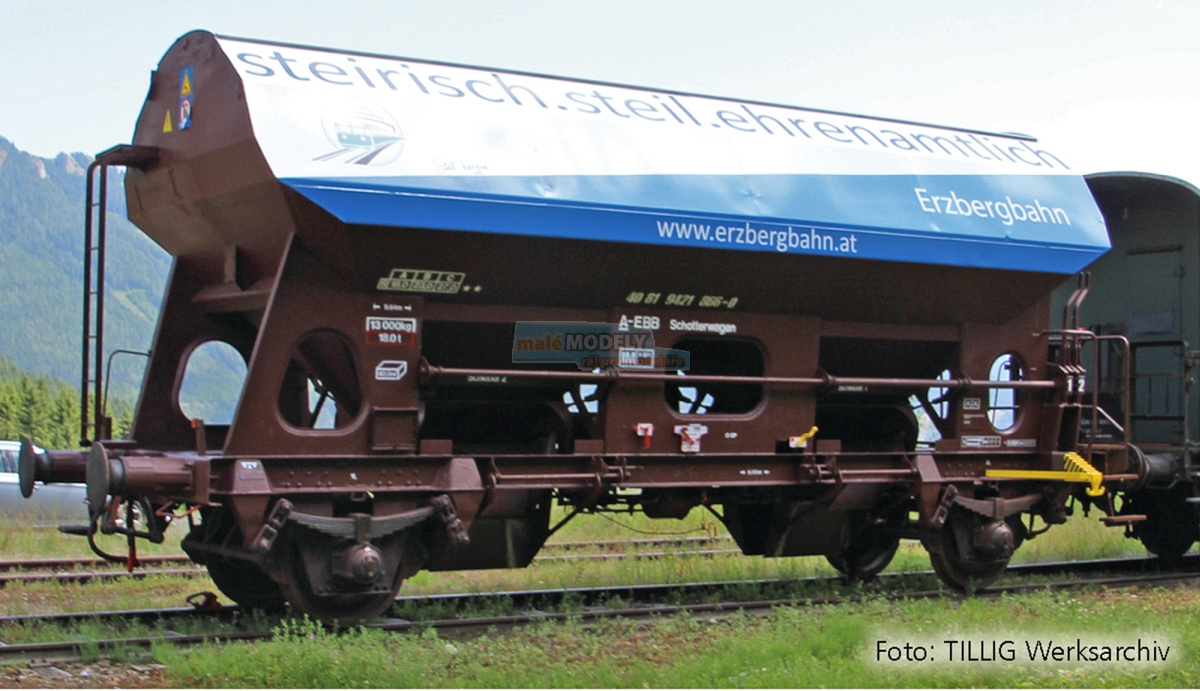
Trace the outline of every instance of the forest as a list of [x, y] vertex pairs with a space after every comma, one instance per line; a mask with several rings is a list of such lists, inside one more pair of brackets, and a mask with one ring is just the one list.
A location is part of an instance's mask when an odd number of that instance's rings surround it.
[[[30, 436], [38, 446], [49, 449], [70, 449], [79, 447], [80, 398], [77, 389], [58, 379], [25, 371], [8, 358], [0, 354], [0, 439], [19, 440], [21, 436]], [[114, 399], [109, 402], [109, 414], [114, 417], [114, 437], [127, 438], [132, 419], [133, 403], [126, 399]]]
[[[14, 440], [28, 434], [43, 448], [75, 448], [79, 441], [79, 392], [82, 328], [84, 207], [86, 171], [93, 158], [82, 153], [60, 154], [52, 159], [28, 155], [0, 136], [0, 439]], [[105, 337], [106, 353], [118, 349], [148, 351], [157, 319], [159, 303], [170, 266], [170, 256], [124, 218], [123, 169], [109, 170], [108, 231], [106, 272]], [[227, 419], [232, 415], [229, 392], [241, 389], [238, 374], [246, 368], [238, 357], [198, 357], [183, 388], [190, 414], [207, 419]], [[114, 437], [127, 436], [146, 360], [142, 357], [115, 357], [107, 383], [111, 385], [110, 415], [114, 418]]]
[[[0, 137], [0, 352], [28, 371], [75, 383], [79, 378], [83, 284], [85, 172], [92, 159], [82, 154], [61, 154], [52, 160], [31, 156]], [[148, 350], [171, 258], [124, 218], [123, 172], [119, 169], [110, 171], [106, 276], [105, 345], [110, 349]], [[113, 363], [112, 393], [131, 399], [138, 391], [144, 360], [118, 357]]]

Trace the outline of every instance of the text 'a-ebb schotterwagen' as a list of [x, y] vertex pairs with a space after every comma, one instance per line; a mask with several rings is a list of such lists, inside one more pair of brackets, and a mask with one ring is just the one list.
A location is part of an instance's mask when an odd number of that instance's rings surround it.
[[[183, 546], [233, 600], [250, 606], [290, 605], [322, 621], [355, 622], [386, 611], [402, 581], [417, 571], [525, 566], [547, 539], [554, 502], [582, 511], [630, 510], [670, 519], [700, 507], [718, 514], [746, 555], [823, 555], [849, 576], [870, 577], [886, 566], [901, 538], [921, 540], [942, 580], [960, 589], [996, 579], [1035, 522], [1063, 523], [1071, 494], [1098, 501], [1139, 476], [1136, 451], [1080, 435], [1095, 414], [1085, 395], [1082, 330], [1050, 328], [1052, 290], [1110, 247], [1105, 225], [1088, 187], [1061, 156], [1031, 139], [702, 96], [232, 38], [197, 31], [178, 40], [156, 70], [132, 143], [101, 154], [96, 166], [125, 165], [129, 217], [175, 258], [130, 440], [108, 440], [110, 423], [92, 401], [84, 432], [90, 451], [25, 455], [23, 483], [87, 480], [94, 530], [160, 538], [171, 516], [192, 526]], [[177, 397], [192, 352], [212, 340], [232, 346], [248, 365], [236, 412], [227, 426], [186, 418]], [[98, 392], [102, 352], [92, 274], [84, 379]]]

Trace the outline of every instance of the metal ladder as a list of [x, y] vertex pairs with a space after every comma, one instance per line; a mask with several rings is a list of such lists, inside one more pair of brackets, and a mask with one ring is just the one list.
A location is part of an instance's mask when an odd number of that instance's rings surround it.
[[101, 366], [104, 360], [104, 302], [107, 220], [108, 168], [112, 166], [136, 167], [143, 168], [158, 157], [158, 149], [154, 147], [127, 145], [118, 145], [99, 154], [87, 169], [85, 208], [85, 226], [83, 290], [80, 410], [80, 446], [90, 446], [93, 439], [110, 439], [112, 435], [112, 419], [106, 415], [104, 396], [104, 377]]

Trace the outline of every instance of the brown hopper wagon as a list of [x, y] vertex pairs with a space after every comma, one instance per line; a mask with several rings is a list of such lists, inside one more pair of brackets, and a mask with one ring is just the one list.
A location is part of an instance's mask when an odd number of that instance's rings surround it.
[[[632, 509], [665, 519], [704, 509], [718, 516], [747, 555], [823, 555], [850, 577], [869, 578], [885, 567], [902, 538], [921, 540], [942, 580], [959, 589], [995, 580], [1033, 525], [1062, 523], [1072, 494], [1101, 503], [1146, 475], [1142, 455], [1122, 441], [1100, 440], [1083, 358], [1099, 338], [1077, 327], [1082, 288], [1066, 304], [1066, 323], [1049, 324], [1051, 292], [1110, 246], [1105, 225], [1086, 184], [1063, 157], [1029, 138], [664, 91], [194, 33], [179, 38], [156, 70], [132, 143], [100, 154], [95, 167], [125, 166], [129, 218], [175, 258], [130, 439], [116, 441], [98, 400], [102, 358], [102, 248], [90, 253], [83, 437], [90, 450], [25, 454], [22, 483], [87, 480], [91, 513], [88, 530], [159, 539], [172, 518], [192, 526], [183, 546], [230, 597], [246, 606], [291, 606], [323, 621], [353, 623], [384, 613], [404, 579], [419, 571], [525, 566], [547, 539], [554, 503], [582, 512]], [[244, 381], [229, 423], [187, 418], [178, 397], [197, 347], [225, 343], [247, 363]], [[103, 247], [103, 214], [98, 215], [88, 246]]]

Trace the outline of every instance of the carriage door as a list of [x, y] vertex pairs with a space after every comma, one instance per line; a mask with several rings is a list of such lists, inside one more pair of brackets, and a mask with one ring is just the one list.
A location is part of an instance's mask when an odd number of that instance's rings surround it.
[[1127, 249], [1126, 253], [1130, 273], [1131, 307], [1127, 317], [1127, 334], [1131, 344], [1131, 439], [1137, 443], [1155, 443], [1178, 444], [1184, 440], [1189, 403], [1185, 387], [1187, 350], [1200, 344], [1186, 343], [1185, 326], [1182, 311], [1185, 272], [1182, 261], [1182, 246], [1178, 244], [1164, 244], [1153, 246]]

